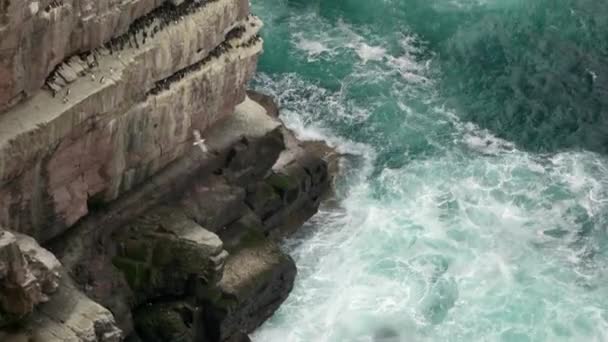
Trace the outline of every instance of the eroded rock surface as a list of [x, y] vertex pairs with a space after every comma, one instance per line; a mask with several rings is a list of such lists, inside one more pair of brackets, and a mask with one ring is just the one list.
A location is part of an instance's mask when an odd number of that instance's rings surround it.
[[122, 341], [124, 334], [117, 326], [112, 313], [80, 292], [70, 281], [66, 274], [62, 279], [57, 292], [52, 296], [50, 301], [42, 305], [27, 319], [19, 324], [24, 332], [20, 333], [27, 336], [29, 341], [43, 342], [52, 341], [114, 342]]
[[297, 271], [294, 261], [280, 249], [276, 243], [267, 239], [261, 234], [250, 231], [235, 247], [228, 259], [222, 280], [219, 285], [222, 295], [222, 300], [212, 303], [221, 309], [220, 324], [221, 339], [229, 339], [243, 332], [250, 332], [259, 326], [277, 310], [280, 305], [287, 297], [292, 288]]
[[[293, 285], [296, 269], [292, 259], [281, 251], [276, 241], [292, 231], [283, 227], [293, 228], [315, 212], [324, 190], [329, 187], [330, 179], [324, 159], [312, 153], [308, 157], [302, 147], [297, 151], [285, 149], [288, 131], [261, 106], [247, 99], [233, 114], [215, 125], [205, 133], [208, 152], [203, 153], [195, 146], [190, 153], [203, 155], [197, 174], [181, 191], [181, 195], [167, 197], [164, 204], [151, 207], [131, 223], [116, 227], [114, 236], [104, 243], [115, 248], [106, 252], [126, 278], [136, 298], [132, 305], [136, 330], [144, 340], [159, 341], [161, 337], [178, 340], [199, 337], [204, 341], [221, 341], [245, 336], [272, 314], [286, 298]], [[89, 284], [108, 284], [96, 279], [96, 274], [88, 274]], [[93, 256], [82, 255], [81, 260], [95, 260]], [[75, 236], [72, 241], [80, 241], [82, 237]]]
[[[143, 39], [143, 32], [150, 38], [160, 32], [160, 27], [194, 12], [199, 8], [216, 1], [176, 1], [166, 2], [161, 0], [6, 0], [0, 3], [0, 49], [3, 53], [0, 62], [0, 113], [14, 104], [35, 94], [44, 83], [48, 75], [62, 62], [74, 54], [90, 51], [105, 45], [113, 38], [134, 36], [138, 33]], [[248, 14], [248, 1], [241, 1], [242, 7], [229, 9], [226, 14], [241, 19]], [[212, 21], [205, 27], [203, 39], [213, 32], [222, 32], [226, 27]], [[61, 73], [65, 82], [72, 82], [79, 70], [78, 66], [72, 66]], [[214, 49], [221, 41], [208, 45]], [[231, 25], [233, 21], [224, 19], [223, 23]], [[183, 7], [178, 10], [173, 7]], [[142, 38], [138, 44], [143, 44]]]
[[279, 248], [280, 239], [292, 233], [316, 211], [331, 182], [331, 149], [324, 149], [322, 144], [302, 143], [280, 122], [278, 109], [272, 98], [251, 91], [248, 98], [245, 88], [254, 73], [263, 42], [258, 35], [262, 23], [249, 13], [249, 0], [5, 0], [0, 2], [0, 226], [0, 306], [0, 341], [81, 342], [150, 341], [249, 341], [247, 336], [279, 307], [291, 290], [296, 273], [294, 261]]
[[36, 306], [49, 300], [49, 296], [56, 292], [59, 285], [60, 276], [59, 274], [60, 264], [54, 255], [38, 245], [36, 241], [30, 237], [13, 233], [0, 229], [0, 328], [10, 324], [32, 313]]
[[227, 253], [223, 249], [223, 245], [218, 236], [207, 230], [189, 218], [178, 207], [162, 206], [155, 208], [139, 218], [135, 222], [124, 228], [114, 238], [117, 242], [117, 252], [113, 262], [125, 275], [140, 304], [156, 297], [181, 296], [185, 294], [190, 281], [203, 281], [208, 284], [215, 284], [221, 278]]
[[5, 328], [10, 330], [4, 331], [0, 330], [0, 341], [76, 341], [99, 342], [116, 342], [121, 340], [123, 336], [122, 331], [118, 328], [112, 315], [109, 311], [82, 294], [73, 284], [54, 255], [42, 247], [31, 237], [2, 230], [0, 236], [0, 329]]
[[[257, 56], [261, 51], [261, 42], [257, 36], [261, 23], [255, 17], [247, 17], [248, 4], [247, 0], [217, 0], [167, 25], [140, 47], [125, 47], [119, 53], [103, 48], [96, 52], [96, 66], [78, 78], [54, 97], [51, 91], [40, 91], [32, 98], [0, 116], [0, 223], [12, 230], [28, 234], [43, 242], [60, 234], [88, 213], [91, 206], [99, 206], [116, 199], [121, 194], [133, 188], [187, 152], [195, 129], [202, 132], [222, 118], [232, 113], [245, 96], [244, 86], [255, 70]], [[230, 34], [232, 28], [240, 34]]]

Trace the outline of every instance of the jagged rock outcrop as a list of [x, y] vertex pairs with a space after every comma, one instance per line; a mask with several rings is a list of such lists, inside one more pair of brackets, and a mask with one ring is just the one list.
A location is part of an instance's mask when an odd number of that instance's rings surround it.
[[59, 272], [60, 264], [53, 254], [39, 246], [33, 238], [22, 235], [16, 235], [0, 228], [0, 327], [8, 325], [32, 313], [36, 305], [49, 301], [49, 296], [56, 292], [59, 285], [60, 276]]
[[290, 234], [315, 212], [331, 185], [332, 149], [301, 143], [280, 123], [276, 106], [270, 97], [251, 92], [247, 98], [246, 85], [253, 75], [263, 42], [258, 35], [262, 23], [249, 13], [249, 0], [24, 0], [0, 0], [0, 227], [0, 301], [0, 341], [36, 341], [113, 342], [128, 339], [147, 341], [248, 341], [247, 335], [273, 313], [288, 295], [296, 275], [295, 263], [279, 247], [280, 239]]
[[13, 328], [4, 332], [0, 331], [0, 341], [70, 341], [115, 342], [120, 341], [124, 335], [116, 325], [114, 318], [110, 312], [85, 296], [75, 287], [54, 255], [40, 246], [33, 238], [0, 230], [0, 328], [10, 328], [14, 325], [20, 327], [16, 332]]
[[[157, 207], [150, 210], [150, 214], [169, 222], [165, 226], [178, 225], [193, 227], [207, 236], [218, 236], [223, 243], [221, 269], [217, 263], [200, 262], [209, 256], [200, 251], [198, 261], [189, 272], [179, 272], [189, 277], [171, 281], [163, 280], [163, 284], [171, 284], [170, 290], [158, 291], [145, 295], [145, 301], [135, 310], [135, 321], [138, 331], [149, 341], [163, 341], [158, 336], [200, 336], [209, 342], [236, 339], [253, 330], [272, 314], [285, 299], [292, 288], [297, 270], [292, 259], [281, 251], [276, 242], [278, 238], [290, 233], [283, 228], [300, 224], [316, 211], [322, 194], [329, 188], [330, 178], [327, 172], [327, 162], [316, 151], [306, 152], [305, 148], [296, 143], [293, 135], [268, 114], [264, 108], [249, 99], [237, 107], [236, 113], [209, 131], [209, 145], [212, 151], [226, 151], [216, 146], [232, 146], [227, 153], [222, 153], [224, 162], [209, 176], [200, 181], [194, 181], [193, 185], [173, 207]], [[143, 254], [150, 261], [150, 253], [133, 252], [129, 267], [123, 268], [126, 273], [132, 273]], [[143, 279], [134, 283], [156, 283], [149, 280], [150, 272], [142, 272]], [[153, 221], [150, 231], [158, 230], [157, 219]], [[199, 250], [208, 250], [204, 243], [199, 243]], [[286, 140], [291, 144], [291, 148], [285, 149]], [[222, 277], [215, 276], [220, 268]], [[174, 258], [186, 259], [174, 254]], [[133, 290], [142, 293], [137, 287]]]

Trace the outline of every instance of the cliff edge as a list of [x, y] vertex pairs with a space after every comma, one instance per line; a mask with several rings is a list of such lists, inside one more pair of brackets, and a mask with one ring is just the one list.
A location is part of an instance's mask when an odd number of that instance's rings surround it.
[[331, 164], [336, 162], [332, 150], [300, 143], [280, 121], [276, 104], [268, 96], [246, 91], [247, 83], [255, 73], [257, 60], [262, 51], [261, 21], [249, 13], [249, 0], [8, 0], [0, 2], [0, 235], [0, 341], [246, 341], [247, 335], [272, 314], [291, 291], [296, 273], [294, 261], [279, 248], [280, 240], [294, 231], [315, 212], [331, 185]]

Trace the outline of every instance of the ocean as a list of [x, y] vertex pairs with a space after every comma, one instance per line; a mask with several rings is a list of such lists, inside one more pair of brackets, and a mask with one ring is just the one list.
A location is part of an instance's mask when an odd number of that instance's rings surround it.
[[319, 213], [283, 245], [299, 266], [294, 291], [276, 314], [251, 336], [255, 342], [293, 342], [552, 341], [608, 341], [608, 2], [592, 0], [253, 0], [253, 12], [263, 19], [265, 48], [252, 88], [276, 96], [285, 122], [301, 139], [324, 140], [344, 155], [336, 182], [336, 201], [322, 207]]

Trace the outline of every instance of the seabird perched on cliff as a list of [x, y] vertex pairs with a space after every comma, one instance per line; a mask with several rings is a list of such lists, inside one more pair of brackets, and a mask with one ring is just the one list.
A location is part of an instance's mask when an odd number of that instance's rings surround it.
[[193, 146], [199, 146], [201, 150], [203, 153], [207, 153], [208, 152], [208, 148], [205, 143], [205, 139], [202, 139], [201, 134], [199, 130], [194, 130], [193, 132], [194, 138], [195, 142], [194, 140]]

